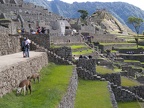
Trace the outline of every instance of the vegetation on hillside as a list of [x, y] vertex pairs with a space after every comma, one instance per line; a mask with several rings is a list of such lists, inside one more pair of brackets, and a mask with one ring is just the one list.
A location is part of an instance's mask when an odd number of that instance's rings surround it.
[[82, 17], [80, 18], [84, 20], [88, 15], [88, 12], [85, 10], [78, 10], [78, 12], [82, 15], [79, 17]]
[[134, 26], [135, 31], [137, 34], [137, 36], [135, 36], [135, 39], [137, 46], [138, 49], [138, 43], [139, 41], [138, 36], [140, 32], [140, 28], [142, 24], [144, 21], [143, 19], [137, 17], [131, 16], [128, 18], [128, 23], [132, 24], [133, 28]]

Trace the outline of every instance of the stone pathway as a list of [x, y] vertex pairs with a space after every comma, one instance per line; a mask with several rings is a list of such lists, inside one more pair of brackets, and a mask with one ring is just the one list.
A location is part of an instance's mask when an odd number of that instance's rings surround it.
[[30, 57], [28, 58], [23, 58], [23, 52], [21, 52], [13, 54], [8, 55], [0, 56], [0, 71], [3, 70], [3, 69], [8, 67], [14, 64], [16, 64], [20, 62], [25, 61], [31, 58], [38, 56], [39, 56], [44, 52], [40, 52], [30, 51]]

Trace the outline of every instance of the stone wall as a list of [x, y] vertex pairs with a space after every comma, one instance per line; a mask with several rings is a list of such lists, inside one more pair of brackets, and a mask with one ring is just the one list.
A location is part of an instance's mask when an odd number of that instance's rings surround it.
[[122, 76], [131, 77], [135, 78], [136, 73], [142, 73], [143, 75], [143, 70], [140, 68], [134, 68], [130, 66], [123, 66], [122, 68], [122, 72], [120, 72]]
[[132, 95], [132, 93], [128, 91], [127, 90], [122, 88], [123, 87], [118, 87], [111, 85], [112, 90], [115, 96], [116, 101], [119, 102], [125, 102], [132, 101], [136, 100], [135, 95]]
[[24, 34], [21, 36], [25, 37], [29, 37], [28, 38], [33, 41], [38, 45], [47, 49], [51, 48], [50, 47], [50, 38], [48, 34]]
[[78, 78], [77, 73], [75, 68], [72, 75], [72, 76], [70, 80], [70, 83], [68, 87], [67, 92], [61, 101], [58, 108], [74, 108], [74, 102], [77, 88], [78, 84]]
[[136, 49], [116, 49], [116, 48], [114, 49], [119, 51], [119, 53], [123, 53], [128, 54], [128, 53], [137, 54], [142, 54], [144, 51], [144, 49], [140, 48]]
[[[77, 63], [77, 67], [80, 67], [84, 70], [86, 70], [82, 72], [84, 73], [88, 73], [85, 71], [89, 71], [91, 75], [95, 75], [96, 73], [96, 60], [94, 59], [92, 59], [80, 58], [78, 62]], [[79, 70], [77, 70], [78, 72], [79, 74]], [[88, 79], [89, 79], [89, 78], [88, 77]]]
[[117, 38], [115, 35], [109, 34], [96, 34], [92, 40], [92, 41], [96, 42], [107, 43], [113, 43], [124, 42], [124, 39]]
[[19, 82], [27, 78], [28, 75], [29, 77], [32, 73], [37, 72], [39, 72], [42, 68], [43, 67], [47, 65], [48, 63], [48, 58], [46, 53], [42, 53], [41, 56], [39, 56], [31, 58], [24, 62], [19, 62], [18, 64], [14, 64], [8, 67], [3, 68], [0, 72], [0, 97], [1, 97], [7, 93], [11, 92], [14, 89], [18, 86]]
[[113, 106], [113, 108], [118, 108], [117, 102], [115, 98], [115, 96], [112, 90], [110, 82], [108, 82], [108, 87], [110, 94], [111, 101]]
[[20, 42], [20, 40], [18, 36], [14, 36], [10, 35], [11, 36], [7, 35], [9, 34], [4, 33], [0, 34], [0, 56], [10, 54], [16, 53], [21, 51]]
[[[56, 62], [54, 63], [61, 64], [68, 64], [67, 60], [68, 61], [72, 61], [72, 52], [70, 47], [62, 47], [58, 48], [52, 48], [48, 50], [52, 52], [52, 53], [47, 54], [49, 55], [48, 58], [49, 56], [49, 61]], [[58, 56], [55, 56], [56, 55]]]
[[144, 86], [140, 86], [128, 87], [119, 87], [111, 85], [113, 91], [115, 95], [115, 99], [118, 101], [122, 102], [135, 101], [135, 100], [144, 101], [143, 98], [144, 100], [144, 93], [143, 95]]
[[118, 56], [128, 60], [137, 60], [141, 62], [144, 62], [144, 54], [119, 54]]
[[81, 33], [90, 33], [95, 34], [95, 27], [90, 25], [85, 25], [83, 26], [82, 24], [81, 28], [82, 29], [78, 31]]
[[115, 84], [116, 85], [120, 86], [121, 84], [121, 77], [120, 73], [112, 73], [110, 74], [99, 74], [97, 75], [102, 77], [100, 78], [104, 78], [108, 81]]
[[121, 80], [120, 73], [105, 74], [98, 74], [96, 71], [96, 60], [94, 59], [90, 59], [80, 58], [78, 62], [77, 63], [77, 72], [79, 77], [87, 80], [99, 80], [97, 79], [101, 80], [99, 78], [95, 77], [95, 75], [100, 77], [101, 78], [102, 78], [110, 82], [112, 82], [116, 85], [120, 86], [121, 84]]
[[0, 26], [0, 33], [1, 35], [6, 34], [8, 35], [9, 33], [9, 29], [4, 27]]
[[111, 50], [117, 47], [131, 47], [135, 46], [135, 43], [125, 44], [119, 44], [115, 43], [117, 44], [111, 44], [105, 45], [101, 45], [97, 46], [100, 47], [98, 48], [102, 50], [101, 51]]
[[78, 44], [83, 43], [83, 41], [81, 37], [79, 36], [51, 36], [50, 40], [51, 40], [52, 43], [57, 44], [75, 44], [80, 43]]

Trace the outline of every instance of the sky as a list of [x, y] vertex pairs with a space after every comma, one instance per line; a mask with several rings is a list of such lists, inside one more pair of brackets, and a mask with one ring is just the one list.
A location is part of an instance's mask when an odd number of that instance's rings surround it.
[[[69, 3], [78, 2], [88, 2], [86, 1], [93, 2], [126, 2], [133, 5], [138, 7], [142, 9], [143, 11], [144, 9], [144, 0], [61, 0], [61, 1]], [[52, 0], [47, 0], [50, 1]]]

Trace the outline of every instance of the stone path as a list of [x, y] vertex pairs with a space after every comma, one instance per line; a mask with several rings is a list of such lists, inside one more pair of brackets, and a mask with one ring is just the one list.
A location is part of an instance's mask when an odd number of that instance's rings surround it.
[[44, 52], [38, 52], [30, 51], [30, 57], [28, 58], [23, 58], [23, 52], [21, 52], [13, 54], [2, 56], [0, 56], [0, 71], [4, 69], [4, 68], [8, 68], [7, 67], [12, 65], [15, 64], [19, 63], [20, 62], [25, 61], [31, 58], [38, 56], [39, 56]]

